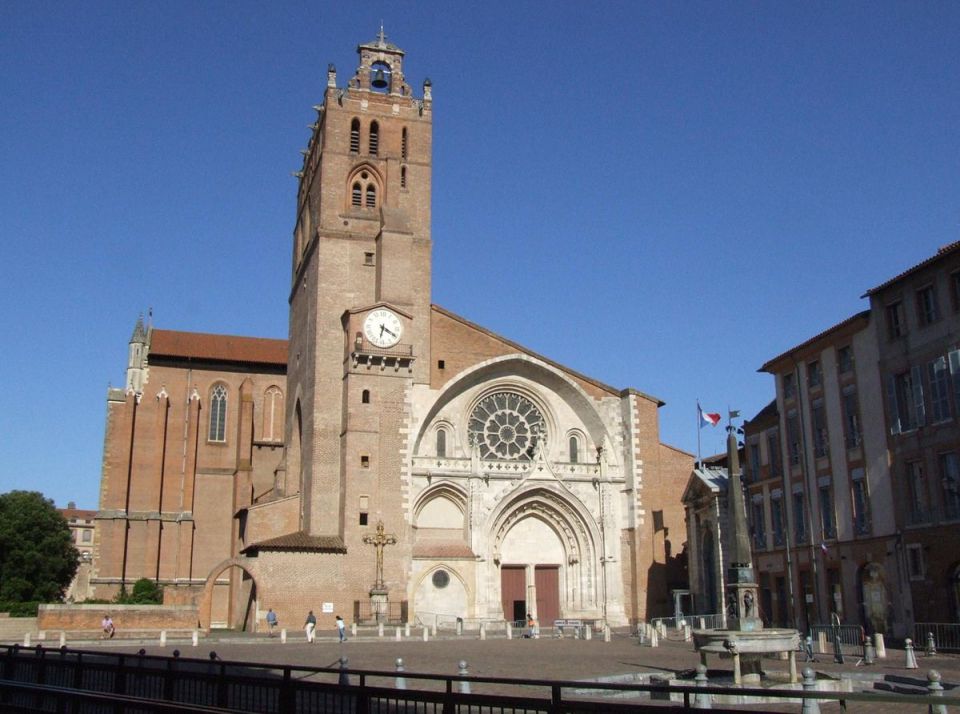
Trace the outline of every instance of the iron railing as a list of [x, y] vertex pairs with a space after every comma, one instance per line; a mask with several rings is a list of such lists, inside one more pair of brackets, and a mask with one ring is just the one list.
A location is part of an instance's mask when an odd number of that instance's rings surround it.
[[[960, 705], [959, 697], [945, 696], [942, 690], [923, 694], [862, 693], [643, 683], [624, 684], [463, 676], [443, 676], [408, 673], [219, 661], [212, 652], [210, 660], [114, 654], [93, 651], [26, 649], [12, 646], [0, 648], [0, 711], [21, 712], [47, 711], [68, 714], [152, 714], [156, 712], [260, 712], [281, 714], [407, 712], [434, 714], [462, 714], [470, 711], [491, 714], [583, 714], [605, 712], [643, 713], [676, 711], [671, 701], [689, 709], [697, 696], [722, 695], [798, 704], [798, 700], [838, 701], [844, 710], [851, 701], [872, 712], [880, 702], [921, 707]], [[640, 702], [624, 702], [628, 696], [645, 698]], [[544, 696], [530, 696], [538, 689]], [[734, 711], [714, 708], [717, 713]], [[664, 700], [662, 705], [649, 700]]]
[[354, 622], [358, 624], [376, 624], [381, 622], [385, 624], [398, 625], [405, 624], [408, 620], [408, 600], [381, 603], [372, 603], [368, 601], [354, 601], [353, 614]]
[[[839, 641], [841, 654], [859, 657], [864, 657], [864, 629], [859, 625], [824, 625], [816, 624], [810, 626], [810, 632], [814, 644], [820, 653], [835, 653], [835, 641]], [[817, 643], [823, 641], [825, 646], [820, 647]]]
[[937, 650], [954, 651], [960, 651], [960, 623], [930, 623], [916, 622], [914, 626], [914, 635], [913, 644], [916, 650], [926, 650], [928, 639], [928, 634], [932, 633]]

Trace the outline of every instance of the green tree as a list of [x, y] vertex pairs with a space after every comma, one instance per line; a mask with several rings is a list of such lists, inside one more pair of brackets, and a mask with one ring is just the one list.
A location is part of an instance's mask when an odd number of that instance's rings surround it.
[[46, 499], [39, 492], [11, 491], [0, 496], [0, 601], [11, 602], [39, 601], [48, 602], [61, 600], [78, 567], [79, 555], [73, 544], [69, 527], [66, 520], [56, 508], [52, 500]]
[[163, 600], [163, 591], [155, 582], [147, 578], [141, 578], [134, 583], [131, 594], [127, 594], [124, 589], [116, 598], [116, 602], [120, 604], [162, 604]]

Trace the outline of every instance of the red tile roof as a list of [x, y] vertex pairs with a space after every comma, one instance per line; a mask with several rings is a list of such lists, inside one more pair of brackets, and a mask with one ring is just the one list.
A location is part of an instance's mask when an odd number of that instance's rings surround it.
[[92, 520], [96, 517], [98, 512], [95, 510], [91, 510], [71, 508], [61, 508], [60, 513], [67, 519], [77, 519]]
[[459, 542], [441, 541], [438, 542], [428, 541], [418, 543], [414, 546], [413, 553], [413, 557], [434, 558], [467, 558], [472, 559], [476, 557], [474, 553], [466, 543]]
[[342, 539], [336, 536], [319, 536], [311, 535], [303, 531], [284, 535], [249, 545], [243, 549], [244, 554], [262, 550], [287, 551], [303, 551], [333, 553], [346, 553], [347, 549]]
[[862, 329], [869, 323], [870, 311], [866, 309], [832, 326], [794, 347], [769, 360], [757, 371], [762, 372], [775, 373], [775, 366], [790, 355], [801, 352], [821, 340], [849, 327], [853, 331], [858, 331]]
[[214, 361], [241, 362], [285, 366], [287, 361], [287, 341], [283, 340], [153, 329], [150, 338], [150, 355]]
[[865, 292], [861, 297], [868, 297], [877, 292], [915, 272], [920, 270], [939, 259], [960, 249], [960, 240], [939, 248], [935, 254], [879, 285]]

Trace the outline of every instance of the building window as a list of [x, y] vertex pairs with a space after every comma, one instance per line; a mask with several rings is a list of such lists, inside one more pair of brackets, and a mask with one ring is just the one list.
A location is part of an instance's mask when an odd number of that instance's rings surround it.
[[376, 255], [372, 252], [364, 252], [364, 266], [372, 266], [375, 264], [374, 260]]
[[831, 487], [829, 483], [821, 485], [818, 490], [822, 530], [822, 536], [824, 540], [828, 539], [832, 539], [836, 537], [836, 526]]
[[941, 484], [943, 497], [943, 509], [945, 519], [952, 520], [960, 518], [960, 457], [957, 452], [950, 452], [940, 455]]
[[365, 208], [375, 208], [377, 204], [376, 199], [376, 188], [371, 184], [366, 187], [366, 197]]
[[379, 147], [379, 126], [377, 122], [373, 121], [370, 126], [369, 141], [369, 154], [373, 156], [377, 156]]
[[359, 182], [355, 182], [352, 187], [351, 196], [351, 205], [354, 207], [362, 207], [362, 187]]
[[436, 454], [438, 458], [446, 458], [446, 451], [447, 433], [445, 429], [441, 428], [436, 431]]
[[527, 397], [514, 392], [501, 391], [490, 394], [481, 399], [471, 413], [468, 426], [471, 442], [478, 444], [481, 459], [531, 460], [542, 437], [546, 436], [546, 422], [539, 408]]
[[438, 589], [442, 589], [448, 586], [450, 581], [450, 577], [447, 571], [442, 569], [439, 569], [432, 574], [432, 584]]
[[262, 439], [266, 441], [282, 441], [283, 433], [284, 399], [281, 389], [275, 385], [267, 388], [264, 394], [263, 410]]
[[795, 375], [792, 373], [782, 375], [782, 383], [783, 395], [785, 399], [790, 399], [794, 398], [796, 391]]
[[569, 458], [570, 462], [575, 464], [579, 462], [579, 439], [574, 435], [569, 438], [568, 446], [569, 450]]
[[844, 389], [842, 395], [842, 408], [844, 424], [845, 444], [847, 449], [852, 449], [858, 447], [861, 442], [861, 432], [859, 420], [858, 403], [857, 396], [855, 388], [851, 385]]
[[771, 477], [779, 476], [781, 472], [781, 468], [779, 446], [779, 430], [772, 430], [767, 436], [769, 471]]
[[368, 525], [369, 496], [365, 495], [361, 495], [359, 498], [359, 516], [358, 521], [359, 525], [364, 526]]
[[851, 346], [845, 346], [838, 349], [838, 369], [841, 374], [846, 374], [853, 371], [854, 367], [854, 360], [852, 348]]
[[922, 288], [916, 292], [918, 319], [921, 326], [929, 325], [939, 319], [939, 311], [935, 288], [932, 284]]
[[355, 154], [359, 153], [360, 143], [360, 119], [354, 118], [351, 123], [350, 136], [350, 152]]
[[908, 503], [907, 521], [911, 525], [924, 524], [930, 522], [929, 506], [923, 464], [919, 461], [906, 463], [906, 484]]
[[84, 543], [89, 543], [92, 541], [92, 537], [93, 533], [89, 530], [83, 530], [82, 532], [81, 541]]
[[829, 444], [829, 438], [826, 420], [825, 409], [822, 400], [818, 400], [813, 403], [812, 410], [813, 435], [814, 439], [814, 453], [816, 458], [822, 458], [828, 456]]
[[438, 370], [444, 370], [445, 368], [445, 360], [441, 360], [443, 359], [437, 361], [437, 366]]
[[351, 206], [354, 208], [373, 208], [377, 207], [377, 194], [378, 188], [375, 176], [369, 170], [363, 169], [350, 177], [351, 187]]
[[778, 494], [771, 499], [771, 510], [773, 537], [775, 546], [783, 546], [785, 542], [783, 500]]
[[950, 288], [954, 312], [960, 310], [960, 271], [950, 274]]
[[405, 161], [408, 157], [408, 131], [406, 127], [403, 127], [401, 135], [401, 158]]
[[907, 545], [907, 556], [909, 576], [911, 580], [923, 580], [925, 575], [922, 545], [917, 543]]
[[802, 491], [795, 491], [792, 495], [795, 533], [795, 537], [798, 544], [806, 542], [807, 538], [805, 509], [804, 506], [804, 497]]
[[361, 404], [370, 404], [370, 390], [364, 389], [361, 393]]
[[943, 355], [928, 364], [933, 424], [944, 422], [951, 418], [949, 390], [949, 375], [947, 360]]
[[759, 443], [751, 443], [749, 446], [749, 454], [750, 480], [755, 482], [760, 480], [760, 447]]
[[887, 387], [891, 422], [891, 433], [895, 434], [914, 430], [925, 423], [925, 413], [921, 374], [920, 366], [915, 366], [909, 370], [895, 375], [889, 375]]
[[853, 511], [853, 527], [856, 535], [870, 535], [869, 501], [866, 482], [863, 468], [854, 468], [851, 473], [851, 491]]
[[368, 525], [368, 512], [360, 512], [359, 514], [358, 523], [360, 526], [364, 526]]
[[407, 169], [406, 165], [401, 167], [400, 184], [402, 189], [407, 189]]
[[753, 524], [754, 546], [757, 549], [765, 549], [766, 545], [765, 522], [763, 504], [762, 500], [757, 499], [752, 502], [752, 507], [751, 512]]
[[793, 467], [800, 464], [800, 444], [799, 423], [797, 415], [795, 412], [788, 415], [787, 421], [788, 454], [790, 463]]
[[370, 464], [370, 457], [367, 455], [360, 455], [360, 464], [362, 468], [369, 468]]
[[895, 339], [904, 335], [906, 330], [903, 307], [902, 302], [898, 301], [887, 305], [886, 309], [886, 313], [888, 337], [891, 339]]
[[812, 361], [807, 365], [808, 387], [813, 388], [820, 387], [822, 383], [822, 369], [819, 361]]
[[952, 377], [953, 387], [954, 403], [959, 411], [960, 409], [960, 350], [953, 350], [948, 355], [949, 368]]
[[208, 440], [214, 442], [225, 442], [225, 436], [226, 419], [227, 401], [227, 391], [225, 386], [221, 384], [216, 386], [211, 392], [210, 407], [210, 415], [208, 435]]

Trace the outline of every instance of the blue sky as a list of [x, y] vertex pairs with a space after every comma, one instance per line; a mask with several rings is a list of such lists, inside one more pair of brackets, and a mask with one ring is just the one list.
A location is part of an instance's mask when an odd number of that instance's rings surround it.
[[[389, 39], [407, 51], [405, 73], [417, 92], [426, 76], [434, 83], [433, 302], [609, 384], [662, 397], [661, 438], [695, 452], [697, 398], [710, 410], [740, 409], [750, 417], [773, 396], [772, 377], [755, 372], [766, 360], [865, 307], [860, 294], [960, 237], [960, 51], [960, 3], [666, 2], [317, 3], [189, 2], [0, 2], [0, 284], [3, 384], [0, 390], [0, 490], [37, 489], [61, 504], [97, 507], [107, 384], [122, 386], [127, 345], [137, 314], [152, 306], [158, 328], [285, 338], [297, 168], [332, 61], [343, 84], [356, 67], [356, 45], [374, 38], [382, 19]], [[703, 453], [722, 450], [721, 429], [704, 432]]]

